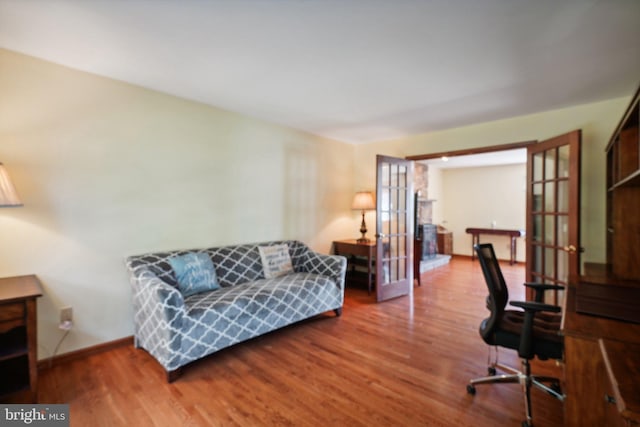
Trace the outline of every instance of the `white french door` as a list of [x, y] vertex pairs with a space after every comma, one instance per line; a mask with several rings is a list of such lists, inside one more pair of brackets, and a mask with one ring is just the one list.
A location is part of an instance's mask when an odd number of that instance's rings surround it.
[[377, 185], [376, 189], [377, 201], [376, 248], [376, 294], [378, 302], [409, 294], [413, 288], [413, 214], [414, 210], [413, 201], [413, 162], [408, 160], [378, 155], [377, 160]]

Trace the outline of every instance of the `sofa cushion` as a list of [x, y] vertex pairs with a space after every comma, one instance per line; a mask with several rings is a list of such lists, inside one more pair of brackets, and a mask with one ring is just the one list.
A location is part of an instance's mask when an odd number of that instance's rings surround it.
[[293, 269], [291, 258], [289, 254], [289, 249], [287, 244], [278, 244], [280, 245], [263, 246], [259, 246], [259, 250], [262, 262], [265, 278], [269, 279], [292, 273]]
[[182, 255], [173, 257], [168, 260], [175, 274], [176, 280], [180, 291], [185, 297], [201, 292], [215, 290], [220, 287], [218, 283], [214, 266], [209, 256], [205, 253], [189, 253]]
[[197, 294], [184, 299], [186, 315], [182, 319], [182, 328], [185, 332], [182, 338], [182, 351], [185, 355], [212, 352], [261, 334], [301, 320], [325, 311], [332, 310], [341, 305], [340, 293], [337, 289], [335, 282], [326, 276], [310, 273], [294, 273], [272, 279], [262, 279], [236, 286], [222, 288], [215, 292]]

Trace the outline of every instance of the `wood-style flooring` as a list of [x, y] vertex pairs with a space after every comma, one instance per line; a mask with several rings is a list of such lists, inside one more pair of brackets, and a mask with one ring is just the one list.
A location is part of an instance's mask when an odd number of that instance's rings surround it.
[[[414, 288], [413, 298], [405, 297], [379, 304], [365, 290], [348, 288], [343, 315], [337, 318], [332, 312], [229, 348], [186, 367], [181, 378], [167, 385], [163, 370], [145, 351], [126, 346], [42, 370], [39, 384], [39, 402], [44, 403], [70, 403], [71, 426], [320, 426], [519, 426], [524, 417], [523, 401], [520, 386], [515, 384], [480, 385], [475, 396], [468, 395], [465, 387], [468, 379], [486, 374], [488, 350], [478, 334], [478, 326], [487, 313], [485, 306], [486, 289], [479, 265], [467, 258], [454, 258], [450, 264], [422, 275], [422, 286]], [[535, 427], [562, 426], [562, 403], [534, 389], [532, 393]], [[523, 299], [524, 268], [503, 263], [502, 267], [513, 299]], [[551, 362], [533, 364], [533, 370], [561, 376], [561, 368]], [[518, 367], [518, 359], [513, 351], [500, 350], [500, 361]]]

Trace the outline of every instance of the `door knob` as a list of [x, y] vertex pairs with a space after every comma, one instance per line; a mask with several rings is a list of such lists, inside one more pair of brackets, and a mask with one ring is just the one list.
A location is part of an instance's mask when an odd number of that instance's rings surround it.
[[376, 236], [374, 237], [379, 238], [383, 238], [387, 236], [383, 233], [378, 233], [374, 235]]
[[573, 245], [568, 245], [570, 246], [566, 246], [562, 249], [565, 249], [563, 250], [571, 254], [576, 253], [577, 251], [576, 247]]

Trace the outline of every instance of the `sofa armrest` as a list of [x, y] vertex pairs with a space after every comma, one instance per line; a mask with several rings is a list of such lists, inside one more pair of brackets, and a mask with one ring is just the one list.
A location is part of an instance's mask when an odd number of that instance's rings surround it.
[[176, 357], [180, 355], [183, 318], [185, 314], [184, 299], [179, 290], [163, 281], [153, 272], [145, 266], [138, 266], [133, 268], [129, 265], [130, 280], [133, 292], [134, 326], [136, 346], [141, 346], [155, 356], [165, 368], [171, 369]]
[[327, 255], [308, 250], [306, 260], [302, 266], [305, 271], [311, 273], [318, 274], [333, 278], [340, 289], [344, 289], [347, 264], [347, 260], [344, 256], [334, 255]]

